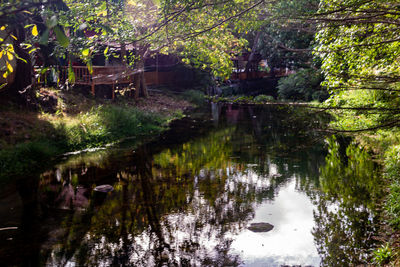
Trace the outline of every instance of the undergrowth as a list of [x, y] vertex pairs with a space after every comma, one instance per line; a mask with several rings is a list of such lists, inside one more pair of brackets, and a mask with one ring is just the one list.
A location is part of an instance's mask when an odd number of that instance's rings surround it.
[[198, 106], [200, 106], [205, 103], [205, 95], [202, 91], [196, 90], [186, 90], [182, 95], [183, 99], [184, 99]]
[[115, 142], [127, 137], [139, 137], [158, 134], [167, 127], [167, 123], [172, 119], [171, 116], [178, 116], [178, 113], [169, 116], [144, 111], [129, 105], [120, 106], [114, 105], [104, 105], [91, 108], [89, 111], [72, 116], [48, 115], [42, 115], [41, 119], [47, 121], [51, 124], [51, 129], [44, 132], [34, 140], [5, 148], [0, 151], [0, 180], [25, 173], [31, 168], [40, 169], [46, 165], [52, 157], [70, 151], [75, 151], [90, 148], [98, 147]]

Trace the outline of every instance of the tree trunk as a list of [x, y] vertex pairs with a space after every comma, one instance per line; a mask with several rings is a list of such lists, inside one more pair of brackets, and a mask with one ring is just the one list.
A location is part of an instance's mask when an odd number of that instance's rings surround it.
[[25, 39], [25, 29], [21, 27], [13, 32], [14, 35], [17, 36], [17, 40], [14, 40], [13, 44], [15, 52], [18, 56], [26, 61], [26, 63], [19, 59], [16, 59], [16, 67], [13, 74], [15, 78], [14, 79], [13, 83], [8, 86], [4, 93], [7, 97], [15, 101], [20, 104], [23, 104], [27, 102], [31, 102], [34, 95], [33, 89], [29, 87], [32, 85], [32, 80], [33, 68], [29, 54], [25, 50], [20, 47], [20, 45]]
[[258, 41], [260, 37], [261, 32], [259, 31], [258, 31], [255, 37], [252, 48], [251, 52], [249, 56], [248, 61], [246, 65], [245, 71], [246, 73], [246, 79], [248, 78], [248, 74], [253, 60], [254, 60], [254, 56], [257, 48]]
[[137, 72], [134, 76], [135, 92], [135, 97], [136, 101], [139, 97], [148, 97], [148, 90], [147, 85], [145, 80], [144, 69], [144, 59], [141, 57], [140, 61], [137, 64]]

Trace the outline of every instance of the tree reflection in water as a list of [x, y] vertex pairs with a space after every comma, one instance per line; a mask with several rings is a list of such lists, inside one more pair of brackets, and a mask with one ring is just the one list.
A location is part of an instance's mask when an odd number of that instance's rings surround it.
[[[232, 253], [231, 246], [234, 237], [245, 229], [249, 221], [254, 218], [257, 205], [275, 199], [280, 189], [295, 179], [296, 189], [307, 194], [319, 209], [315, 213], [316, 224], [314, 235], [324, 262], [328, 265], [336, 255], [352, 257], [362, 250], [363, 243], [355, 243], [369, 232], [371, 213], [376, 208], [366, 202], [373, 193], [375, 180], [365, 180], [364, 174], [370, 172], [372, 167], [363, 154], [355, 149], [349, 151], [351, 157], [346, 164], [336, 159], [335, 147], [331, 144], [325, 168], [324, 134], [313, 129], [324, 127], [324, 114], [312, 114], [307, 110], [284, 107], [214, 106], [211, 113], [204, 116], [213, 119], [205, 122], [202, 116], [191, 119], [187, 118], [158, 140], [139, 147], [133, 153], [128, 149], [117, 149], [97, 152], [81, 158], [74, 157], [41, 175], [37, 200], [44, 211], [41, 219], [43, 226], [53, 220], [52, 226], [42, 227], [48, 237], [41, 245], [40, 257], [41, 264], [60, 266], [70, 263], [82, 266], [238, 266], [243, 262], [238, 253]], [[112, 184], [115, 190], [107, 195], [97, 195], [92, 191], [93, 187], [102, 184]], [[357, 170], [356, 181], [350, 178], [355, 165], [360, 166]], [[64, 214], [55, 218], [55, 213], [61, 210]], [[319, 194], [320, 184], [324, 192], [324, 197]], [[338, 212], [333, 212], [331, 207], [338, 207]]]
[[323, 194], [316, 200], [317, 210], [314, 214], [316, 225], [313, 231], [320, 255], [324, 266], [354, 266], [360, 264], [367, 264], [369, 251], [374, 245], [373, 235], [376, 234], [379, 217], [376, 212], [378, 200], [382, 197], [381, 179], [376, 165], [369, 154], [352, 143], [348, 145], [345, 151], [341, 151], [341, 146], [334, 136], [328, 139], [329, 147], [329, 152], [326, 158], [326, 165], [321, 169], [320, 178]]

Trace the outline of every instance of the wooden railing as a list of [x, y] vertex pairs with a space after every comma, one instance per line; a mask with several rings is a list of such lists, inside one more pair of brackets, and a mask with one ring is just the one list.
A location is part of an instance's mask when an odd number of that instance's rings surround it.
[[[114, 88], [116, 84], [129, 83], [133, 82], [133, 72], [130, 68], [122, 66], [92, 66], [92, 72], [91, 74], [87, 66], [73, 66], [72, 69], [74, 73], [74, 84], [83, 85], [90, 85], [92, 94], [95, 95], [95, 85], [113, 85], [112, 95], [114, 99]], [[62, 67], [60, 78], [61, 81], [66, 81], [68, 77], [68, 67]]]
[[[111, 84], [128, 83], [133, 82], [133, 75], [134, 73], [132, 69], [121, 66], [93, 66], [93, 71], [91, 75], [86, 66], [74, 66], [72, 67], [75, 77], [75, 84], [88, 85], [92, 85], [93, 81], [95, 85], [100, 84]], [[144, 72], [146, 83], [148, 85], [170, 84], [176, 82], [177, 76], [175, 72], [166, 72]], [[61, 81], [66, 81], [68, 77], [68, 67], [63, 67], [61, 74]]]
[[[99, 84], [109, 84], [129, 82], [132, 81], [133, 71], [129, 68], [121, 66], [92, 66], [92, 74], [86, 66], [73, 66], [72, 69], [74, 73], [75, 79], [74, 83], [78, 84], [91, 85], [92, 83]], [[68, 76], [68, 67], [63, 67], [61, 77], [62, 80], [66, 80]]]

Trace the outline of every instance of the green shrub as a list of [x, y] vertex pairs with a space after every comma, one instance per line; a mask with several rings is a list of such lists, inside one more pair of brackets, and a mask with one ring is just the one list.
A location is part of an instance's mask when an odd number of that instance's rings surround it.
[[386, 206], [386, 210], [387, 210], [390, 217], [389, 222], [394, 228], [399, 229], [400, 229], [400, 184], [397, 182], [393, 182], [390, 186], [390, 192], [387, 199]]
[[314, 100], [323, 101], [328, 98], [328, 94], [326, 90], [320, 86], [321, 81], [322, 83], [323, 77], [320, 72], [313, 69], [303, 69], [294, 74], [292, 74], [287, 77], [281, 78], [278, 82], [278, 95], [280, 99], [296, 101], [310, 101]]
[[258, 103], [263, 102], [271, 102], [275, 101], [274, 97], [269, 95], [259, 95], [255, 97], [254, 100], [254, 101]]
[[188, 101], [192, 103], [197, 105], [201, 105], [205, 103], [205, 96], [203, 92], [198, 90], [187, 90], [189, 91], [185, 91], [182, 95], [183, 98]]
[[248, 103], [253, 101], [253, 97], [251, 96], [236, 96], [238, 97], [234, 97], [232, 101], [234, 103]]
[[65, 121], [57, 122], [55, 126], [62, 139], [66, 139], [66, 147], [70, 150], [77, 150], [87, 148], [97, 147], [120, 140], [122, 138], [127, 137], [138, 136], [147, 134], [160, 132], [168, 119], [155, 113], [145, 112], [131, 106], [116, 106], [108, 105], [94, 108], [88, 112], [77, 116], [73, 121]]
[[388, 243], [373, 251], [373, 264], [375, 264], [378, 266], [382, 266], [385, 264], [389, 263], [390, 259], [392, 258], [394, 253]]
[[387, 177], [394, 181], [400, 181], [399, 177], [400, 173], [400, 145], [396, 145], [398, 146], [393, 146], [389, 148], [385, 154], [385, 173]]

